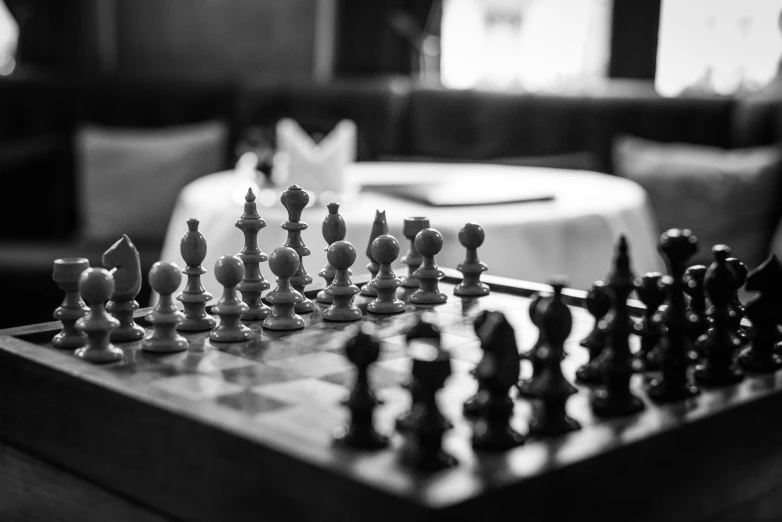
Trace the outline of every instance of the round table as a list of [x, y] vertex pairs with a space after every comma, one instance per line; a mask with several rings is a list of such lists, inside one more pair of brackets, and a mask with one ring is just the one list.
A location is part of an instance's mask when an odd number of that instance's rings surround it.
[[[554, 274], [568, 275], [572, 287], [586, 289], [595, 279], [604, 278], [611, 270], [616, 240], [624, 233], [629, 243], [634, 271], [638, 274], [664, 268], [656, 249], [658, 232], [646, 193], [638, 184], [626, 179], [596, 172], [484, 164], [405, 163], [395, 162], [359, 162], [349, 165], [344, 174], [351, 184], [360, 189], [359, 193], [340, 201], [340, 212], [348, 226], [346, 240], [352, 242], [358, 253], [353, 273], [365, 272], [367, 244], [376, 210], [385, 210], [390, 234], [400, 241], [400, 259], [410, 245], [402, 234], [403, 218], [410, 216], [425, 216], [444, 238], [444, 247], [435, 260], [438, 265], [455, 268], [463, 259], [465, 251], [457, 239], [458, 230], [467, 222], [477, 222], [485, 230], [486, 238], [477, 255], [488, 265], [490, 274], [544, 283]], [[244, 234], [233, 225], [243, 212], [244, 196], [250, 186], [258, 195], [258, 212], [268, 224], [258, 235], [259, 246], [267, 254], [285, 242], [286, 232], [279, 227], [288, 217], [278, 198], [285, 186], [276, 190], [259, 188], [253, 180], [234, 171], [226, 171], [198, 178], [180, 192], [167, 232], [161, 257], [185, 268], [179, 250], [181, 237], [187, 230], [187, 219], [197, 218], [208, 245], [207, 256], [202, 266], [208, 271], [201, 277], [205, 288], [218, 299], [223, 290], [212, 274], [215, 262], [222, 254], [238, 254], [244, 245]], [[519, 186], [549, 191], [555, 199], [545, 201], [445, 207], [436, 207], [382, 193], [381, 185], [430, 183], [437, 180], [465, 187], [492, 186], [500, 191]], [[305, 267], [314, 280], [326, 261], [321, 225], [328, 212], [324, 203], [310, 202], [301, 219], [310, 226], [301, 236], [313, 254], [304, 258]], [[399, 260], [393, 265], [398, 276], [406, 275], [406, 267]], [[265, 262], [261, 267], [264, 276], [274, 285], [274, 277]]]

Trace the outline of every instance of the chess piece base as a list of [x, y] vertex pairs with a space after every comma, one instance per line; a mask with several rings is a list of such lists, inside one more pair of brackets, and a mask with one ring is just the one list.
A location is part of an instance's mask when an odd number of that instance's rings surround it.
[[198, 318], [190, 318], [186, 317], [180, 324], [178, 324], [176, 329], [180, 331], [191, 332], [209, 331], [215, 327], [216, 323], [215, 319], [210, 315], [204, 315], [204, 317]]
[[605, 390], [596, 390], [591, 406], [594, 414], [600, 417], [611, 417], [629, 415], [642, 411], [645, 407], [643, 401], [639, 398], [631, 394], [618, 398], [609, 396]]
[[416, 277], [409, 276], [402, 278], [402, 282], [401, 286], [404, 288], [414, 289], [418, 289], [420, 286], [420, 280]]
[[480, 427], [477, 423], [472, 440], [472, 445], [474, 449], [479, 451], [496, 452], [505, 451], [514, 447], [524, 444], [525, 440], [525, 436], [506, 425], [501, 427], [492, 428], [487, 423]]
[[761, 354], [749, 347], [743, 350], [739, 355], [737, 361], [738, 365], [744, 370], [748, 372], [759, 373], [771, 373], [782, 367], [782, 355], [775, 353]]
[[454, 294], [459, 296], [470, 297], [479, 297], [489, 295], [490, 291], [489, 286], [484, 283], [479, 283], [472, 285], [468, 286], [461, 282], [454, 290]]
[[406, 308], [405, 304], [399, 300], [395, 300], [394, 302], [386, 303], [380, 303], [375, 301], [368, 304], [367, 308], [369, 312], [379, 314], [395, 314], [404, 312]]
[[722, 386], [738, 383], [744, 379], [744, 374], [739, 368], [732, 366], [726, 369], [716, 370], [706, 365], [698, 365], [694, 372], [694, 377], [697, 383], [702, 385], [711, 387]]
[[367, 283], [361, 287], [360, 294], [361, 295], [369, 297], [377, 297], [377, 289], [373, 286], [371, 284]]
[[366, 427], [353, 424], [341, 426], [335, 429], [334, 438], [335, 443], [341, 444], [360, 449], [372, 450], [384, 448], [389, 445], [389, 438], [377, 432], [371, 425]]
[[315, 308], [314, 303], [309, 299], [305, 297], [303, 300], [295, 304], [294, 311], [298, 314], [304, 313], [308, 313], [312, 312]]
[[578, 382], [589, 385], [598, 385], [602, 384], [602, 373], [596, 364], [587, 363], [586, 364], [578, 368], [575, 375]]
[[264, 329], [285, 331], [296, 330], [304, 328], [305, 324], [303, 319], [299, 316], [295, 315], [292, 317], [277, 317], [270, 315], [264, 320], [262, 325]]
[[333, 298], [330, 294], [326, 293], [325, 289], [320, 291], [319, 291], [316, 297], [316, 301], [323, 304], [332, 304], [333, 302]]
[[544, 419], [532, 419], [529, 424], [529, 435], [537, 437], [553, 436], [560, 435], [574, 431], [580, 430], [581, 426], [579, 422], [566, 415], [559, 417], [548, 417]]
[[363, 315], [358, 306], [352, 305], [348, 308], [335, 308], [333, 304], [323, 312], [323, 319], [328, 321], [341, 322], [359, 321], [363, 316]]
[[182, 337], [174, 339], [156, 339], [148, 338], [143, 341], [140, 347], [145, 351], [159, 353], [175, 353], [187, 350], [189, 345], [188, 341]]
[[242, 313], [241, 318], [242, 321], [256, 321], [263, 320], [271, 314], [271, 308], [265, 305], [261, 304], [260, 306], [254, 307], [249, 308], [246, 312]]
[[210, 341], [221, 342], [241, 342], [246, 341], [252, 338], [252, 331], [246, 325], [238, 325], [238, 327], [227, 330], [220, 325], [211, 331], [209, 337]]
[[136, 324], [131, 325], [122, 325], [115, 330], [110, 335], [110, 341], [115, 342], [135, 341], [142, 339], [146, 336], [146, 332], [144, 328]]
[[447, 302], [447, 295], [443, 293], [439, 292], [423, 292], [419, 290], [410, 295], [410, 302], [417, 304], [441, 304]]
[[666, 403], [680, 401], [698, 395], [700, 391], [697, 385], [688, 382], [672, 384], [668, 381], [661, 378], [652, 381], [648, 390], [648, 394], [649, 398], [657, 403]]
[[91, 349], [88, 347], [79, 348], [74, 353], [75, 356], [82, 359], [93, 363], [104, 364], [123, 360], [124, 354], [121, 349], [109, 344], [106, 349]]

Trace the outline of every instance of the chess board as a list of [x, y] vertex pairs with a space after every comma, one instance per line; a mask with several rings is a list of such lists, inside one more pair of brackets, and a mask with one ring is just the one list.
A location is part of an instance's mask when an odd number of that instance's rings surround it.
[[[332, 444], [333, 430], [347, 420], [347, 410], [340, 404], [352, 384], [354, 368], [340, 350], [358, 324], [322, 322], [323, 304], [304, 317], [308, 326], [297, 332], [272, 332], [250, 322], [254, 339], [243, 343], [212, 343], [206, 333], [186, 333], [191, 349], [180, 354], [158, 355], [140, 351], [140, 342], [118, 343], [126, 355], [122, 362], [101, 366], [87, 363], [51, 346], [51, 338], [60, 328], [57, 322], [0, 330], [0, 440], [134, 505], [157, 520], [371, 521], [470, 521], [495, 519], [513, 514], [522, 520], [746, 520], [747, 509], [778, 509], [782, 467], [781, 378], [776, 375], [750, 377], [738, 385], [712, 390], [686, 402], [658, 407], [647, 399], [641, 374], [633, 377], [632, 387], [647, 405], [642, 413], [608, 420], [593, 417], [589, 404], [590, 388], [582, 385], [568, 403], [568, 412], [583, 428], [563, 436], [529, 440], [522, 446], [496, 454], [475, 453], [470, 445], [471, 423], [462, 416], [462, 405], [477, 389], [470, 372], [482, 355], [471, 321], [483, 309], [503, 311], [515, 328], [519, 348], [526, 351], [539, 335], [528, 316], [530, 297], [548, 286], [488, 276], [493, 292], [487, 297], [467, 299], [452, 295], [459, 273], [448, 269], [440, 288], [450, 296], [447, 304], [432, 306], [407, 305], [407, 312], [393, 317], [365, 314], [383, 343], [380, 359], [370, 370], [370, 381], [383, 403], [374, 413], [379, 431], [392, 434], [395, 419], [410, 407], [409, 393], [401, 386], [411, 375], [403, 337], [419, 310], [429, 309], [442, 331], [442, 341], [452, 358], [453, 373], [438, 396], [444, 415], [454, 424], [443, 444], [460, 461], [456, 467], [428, 474], [409, 469], [398, 457], [405, 437], [394, 432], [389, 449], [362, 451]], [[583, 308], [583, 292], [567, 290], [564, 294], [575, 320], [562, 370], [572, 383], [575, 370], [589, 358], [578, 342], [592, 329], [592, 319]], [[523, 433], [536, 405], [518, 397], [513, 425]], [[150, 330], [146, 309], [138, 311], [136, 321]], [[364, 312], [370, 298], [357, 296], [356, 302]], [[529, 376], [532, 368], [524, 361], [522, 376]], [[315, 285], [306, 294], [315, 297]]]

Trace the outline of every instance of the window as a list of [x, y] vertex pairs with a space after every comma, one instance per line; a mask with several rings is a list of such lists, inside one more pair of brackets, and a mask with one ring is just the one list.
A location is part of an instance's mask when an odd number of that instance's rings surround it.
[[441, 30], [441, 81], [445, 86], [453, 88], [483, 87], [488, 88], [515, 88], [532, 91], [557, 91], [577, 89], [597, 80], [605, 78], [608, 64], [610, 41], [611, 0], [444, 0]]
[[655, 86], [660, 94], [673, 96], [688, 92], [726, 95], [762, 89], [775, 77], [779, 60], [782, 55], [782, 37], [779, 24], [782, 5], [778, 0], [662, 0]]

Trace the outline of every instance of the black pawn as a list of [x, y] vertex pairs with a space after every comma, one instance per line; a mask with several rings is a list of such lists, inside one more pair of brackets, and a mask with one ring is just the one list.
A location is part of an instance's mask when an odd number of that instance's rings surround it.
[[222, 295], [217, 304], [212, 307], [212, 312], [218, 316], [220, 320], [218, 325], [211, 331], [209, 337], [211, 341], [220, 342], [240, 342], [248, 340], [252, 337], [251, 329], [241, 323], [242, 314], [250, 307], [237, 296], [237, 287], [244, 277], [244, 264], [239, 257], [232, 255], [223, 255], [215, 262], [214, 273], [217, 280], [224, 288]]
[[744, 346], [751, 341], [751, 336], [748, 330], [742, 325], [742, 321], [746, 314], [745, 308], [741, 302], [739, 296], [739, 290], [743, 288], [746, 283], [748, 275], [748, 270], [745, 264], [735, 257], [730, 257], [725, 261], [734, 272], [736, 278], [736, 282], [734, 286], [734, 290], [731, 301], [731, 305], [735, 312], [733, 319], [733, 327], [737, 336], [741, 341]]
[[340, 427], [335, 435], [335, 441], [360, 449], [378, 449], [388, 445], [388, 437], [377, 432], [374, 426], [373, 419], [374, 411], [377, 405], [383, 403], [375, 395], [369, 384], [368, 373], [369, 366], [378, 360], [380, 352], [380, 343], [371, 333], [372, 328], [370, 323], [363, 323], [354, 336], [349, 339], [344, 348], [345, 355], [356, 367], [356, 379], [352, 390], [347, 398], [343, 403], [350, 411], [350, 421], [347, 426]]
[[323, 313], [324, 320], [342, 322], [359, 321], [363, 315], [361, 311], [353, 302], [354, 296], [360, 292], [359, 288], [350, 281], [350, 268], [356, 260], [356, 251], [352, 244], [343, 240], [334, 242], [329, 248], [327, 254], [328, 261], [336, 270], [336, 275], [326, 291], [333, 299], [332, 304], [327, 307]]
[[141, 348], [146, 351], [160, 353], [173, 353], [187, 350], [189, 346], [188, 340], [177, 333], [177, 327], [185, 318], [184, 314], [177, 309], [172, 298], [172, 294], [180, 285], [182, 278], [181, 270], [174, 262], [158, 261], [150, 269], [148, 279], [151, 288], [160, 295], [149, 319], [153, 326], [153, 332], [142, 341]]
[[451, 362], [447, 351], [442, 349], [439, 338], [414, 338], [408, 347], [412, 360], [412, 377], [415, 385], [410, 395], [415, 394], [408, 421], [409, 425], [406, 433], [411, 444], [402, 454], [402, 458], [415, 469], [426, 472], [432, 472], [457, 465], [457, 461], [453, 456], [445, 452], [442, 446], [443, 436], [452, 426], [440, 410], [436, 399], [437, 393], [451, 374]]
[[[708, 328], [708, 319], [706, 315], [707, 307], [704, 286], [704, 279], [707, 269], [705, 265], [692, 265], [685, 271], [684, 278], [684, 291], [689, 298], [687, 310], [688, 323], [687, 330], [691, 343], [694, 345], [701, 335], [705, 334]], [[697, 349], [693, 352], [697, 354]]]
[[587, 310], [594, 319], [593, 329], [579, 344], [587, 349], [590, 360], [576, 370], [576, 380], [584, 384], [599, 385], [602, 380], [602, 373], [600, 367], [601, 355], [605, 348], [607, 336], [605, 318], [611, 307], [611, 295], [605, 282], [597, 279], [588, 289], [585, 301], [585, 306]]
[[376, 238], [372, 244], [372, 256], [379, 264], [379, 269], [377, 274], [370, 283], [376, 290], [377, 298], [368, 304], [368, 312], [383, 314], [393, 314], [405, 312], [405, 304], [400, 300], [396, 298], [396, 291], [402, 284], [401, 279], [395, 275], [391, 265], [398, 257], [400, 248], [398, 241], [391, 235], [384, 234]]
[[635, 326], [634, 332], [640, 337], [640, 348], [635, 360], [637, 371], [657, 371], [659, 367], [660, 350], [659, 345], [663, 330], [659, 309], [666, 297], [666, 286], [663, 281], [663, 274], [656, 272], [650, 272], [635, 280], [635, 290], [640, 301], [646, 306], [642, 318]]
[[421, 231], [416, 235], [415, 242], [416, 249], [423, 257], [422, 265], [412, 274], [419, 280], [419, 288], [410, 297], [411, 302], [417, 304], [441, 304], [447, 302], [447, 296], [439, 290], [439, 280], [443, 278], [444, 274], [437, 265], [434, 258], [441, 250], [443, 245], [442, 235], [436, 229], [428, 228]]
[[[378, 261], [374, 256], [372, 252], [372, 246], [375, 239], [380, 236], [388, 233], [388, 228], [386, 220], [385, 211], [376, 210], [376, 214], [372, 226], [365, 254], [370, 262], [365, 266], [369, 272], [371, 277], [370, 281], [376, 277], [380, 268]], [[361, 295], [372, 297], [377, 297], [377, 289], [369, 283], [362, 286], [360, 291]]]
[[89, 309], [86, 315], [76, 321], [75, 328], [87, 337], [87, 342], [86, 346], [76, 349], [74, 355], [79, 358], [98, 364], [108, 363], [121, 360], [124, 355], [122, 350], [110, 343], [110, 334], [119, 327], [119, 321], [109, 314], [106, 309], [106, 303], [114, 291], [115, 287], [113, 276], [109, 271], [102, 268], [87, 268], [81, 272], [79, 279], [79, 290]]
[[545, 347], [539, 349], [542, 367], [537, 379], [530, 383], [528, 393], [541, 401], [540, 408], [531, 420], [529, 426], [529, 435], [544, 436], [553, 436], [580, 429], [580, 424], [566, 414], [566, 404], [569, 397], [578, 391], [562, 374], [561, 363], [564, 356], [564, 344], [572, 329], [572, 316], [569, 308], [562, 300], [562, 291], [566, 284], [564, 278], [557, 278], [550, 283], [554, 290], [554, 294], [541, 312], [541, 327], [544, 333]]
[[513, 416], [514, 404], [509, 395], [510, 388], [517, 382], [520, 370], [520, 364], [514, 330], [512, 326], [501, 312], [483, 310], [478, 316], [474, 324], [484, 355], [474, 371], [479, 385], [479, 390], [475, 397], [465, 402], [465, 409], [470, 410], [468, 403], [474, 404], [477, 417], [473, 431], [472, 445], [474, 449], [485, 451], [503, 451], [524, 443], [525, 437], [510, 426], [510, 420]]
[[196, 218], [187, 220], [188, 230], [180, 240], [180, 253], [187, 266], [183, 272], [188, 278], [184, 289], [176, 298], [183, 303], [184, 311], [184, 320], [176, 326], [179, 331], [204, 331], [211, 330], [216, 324], [215, 319], [206, 312], [206, 303], [214, 297], [203, 288], [200, 276], [207, 272], [201, 265], [207, 254], [207, 245], [204, 237], [198, 230], [199, 222]]
[[627, 300], [634, 287], [634, 277], [631, 269], [626, 238], [622, 234], [617, 247], [617, 252], [614, 262], [614, 269], [607, 282], [612, 298], [612, 308], [608, 330], [605, 359], [601, 365], [602, 373], [602, 386], [594, 393], [591, 403], [593, 412], [600, 417], [622, 416], [632, 414], [644, 409], [644, 403], [630, 391], [630, 379], [633, 373], [629, 343], [629, 336], [631, 332], [631, 321], [627, 306]]
[[299, 254], [292, 248], [283, 246], [275, 249], [269, 257], [269, 266], [276, 279], [277, 285], [273, 291], [266, 295], [266, 299], [272, 306], [272, 311], [264, 320], [262, 324], [263, 328], [273, 330], [280, 330], [284, 331], [301, 329], [305, 325], [304, 321], [295, 311], [295, 305], [304, 298], [291, 284], [291, 277], [297, 272], [300, 261]]
[[308, 313], [314, 311], [314, 303], [304, 295], [304, 287], [312, 283], [312, 278], [306, 271], [304, 267], [304, 257], [311, 254], [310, 250], [304, 243], [300, 233], [308, 228], [308, 224], [301, 221], [302, 212], [309, 202], [309, 194], [298, 185], [292, 185], [282, 193], [280, 200], [288, 213], [288, 219], [280, 226], [287, 231], [287, 237], [284, 246], [294, 249], [299, 256], [299, 263], [295, 273], [290, 278], [290, 285], [301, 295], [302, 299], [296, 302], [294, 309], [296, 313]]
[[542, 329], [541, 319], [543, 310], [552, 296], [545, 296], [539, 293], [535, 293], [532, 297], [528, 309], [528, 315], [531, 321], [538, 331], [538, 336], [532, 347], [527, 351], [521, 354], [520, 358], [526, 359], [531, 363], [532, 369], [532, 376], [528, 379], [518, 383], [519, 394], [523, 397], [532, 398], [532, 394], [529, 390], [530, 385], [539, 377], [542, 366], [542, 362], [540, 350], [546, 344], [545, 335]]
[[[441, 332], [434, 322], [432, 315], [428, 312], [424, 312], [416, 314], [416, 321], [412, 327], [406, 333], [405, 338], [407, 346], [413, 345], [418, 341], [431, 343], [437, 345], [441, 342]], [[421, 395], [415, 380], [412, 376], [405, 384], [401, 385], [411, 393], [411, 407], [409, 411], [401, 415], [396, 421], [396, 429], [403, 432], [409, 430], [411, 426], [410, 422], [416, 405], [420, 400]]]
[[488, 269], [487, 265], [479, 260], [477, 253], [477, 249], [482, 245], [485, 239], [485, 233], [481, 226], [476, 223], [467, 223], [459, 230], [458, 237], [461, 244], [466, 250], [465, 259], [457, 265], [457, 269], [462, 273], [463, 277], [462, 281], [454, 288], [454, 294], [465, 297], [475, 297], [489, 295], [490, 289], [488, 285], [480, 281], [481, 274]]
[[688, 260], [698, 251], [697, 238], [687, 229], [670, 229], [662, 234], [658, 243], [658, 250], [664, 259], [668, 270], [666, 308], [662, 315], [662, 323], [664, 331], [660, 344], [659, 366], [661, 375], [650, 383], [648, 394], [651, 399], [659, 403], [673, 402], [699, 394], [699, 388], [691, 382], [688, 372], [691, 360], [690, 355], [693, 349], [687, 330], [688, 326], [687, 307], [684, 292], [684, 275]]
[[725, 245], [718, 245], [712, 248], [714, 261], [707, 270], [704, 281], [705, 290], [711, 305], [708, 311], [709, 329], [697, 342], [704, 355], [703, 361], [695, 369], [694, 375], [697, 382], [706, 386], [722, 386], [740, 382], [744, 377], [743, 372], [733, 363], [734, 353], [743, 344], [734, 331], [735, 313], [732, 302], [736, 284], [736, 274], [726, 262], [731, 249]]
[[270, 308], [261, 301], [262, 292], [270, 288], [270, 283], [264, 278], [260, 269], [260, 263], [268, 260], [268, 256], [259, 248], [257, 237], [260, 230], [266, 227], [266, 222], [258, 214], [255, 200], [256, 196], [249, 188], [245, 198], [243, 215], [235, 222], [235, 226], [243, 232], [245, 238], [244, 245], [238, 256], [244, 264], [246, 273], [236, 289], [241, 293], [242, 299], [248, 306], [248, 310], [242, 314], [241, 319], [248, 321], [262, 320], [271, 312]]
[[[328, 251], [329, 246], [336, 241], [344, 240], [346, 233], [346, 225], [344, 220], [338, 212], [339, 208], [339, 203], [329, 203], [327, 206], [329, 213], [323, 221], [321, 229], [323, 237], [327, 244], [324, 250]], [[327, 261], [326, 265], [319, 271], [318, 275], [324, 279], [327, 287], [331, 284], [336, 274], [336, 269]], [[324, 304], [332, 304], [332, 296], [326, 293], [325, 288], [318, 292], [316, 298], [317, 301]]]
[[773, 255], [749, 274], [746, 283], [746, 290], [760, 293], [749, 302], [746, 307], [746, 314], [752, 324], [753, 337], [752, 345], [746, 348], [739, 354], [738, 361], [739, 366], [747, 372], [770, 373], [782, 367], [782, 358], [777, 350], [782, 347], [777, 341], [778, 337], [777, 326], [782, 318], [782, 265], [777, 256]]

